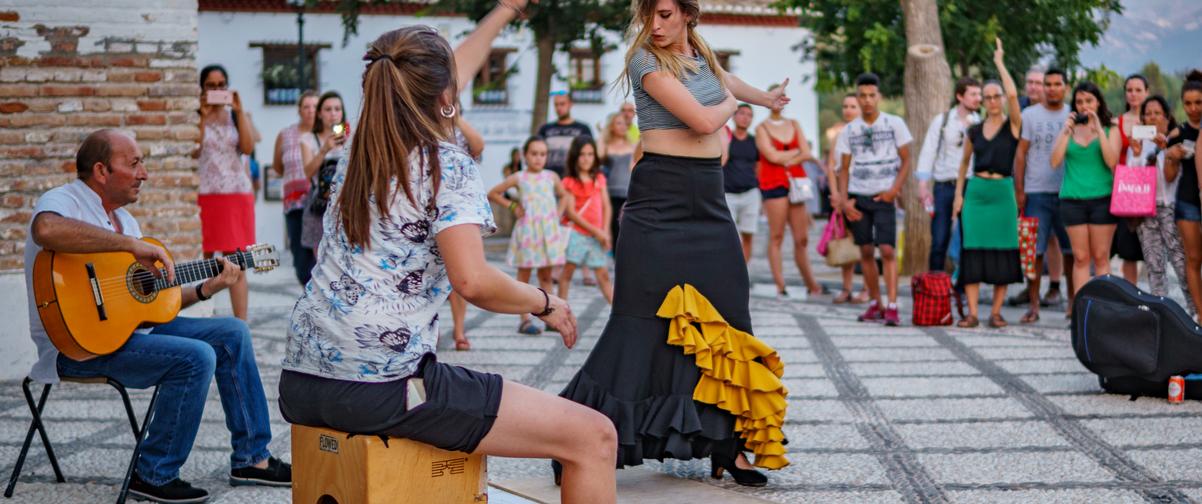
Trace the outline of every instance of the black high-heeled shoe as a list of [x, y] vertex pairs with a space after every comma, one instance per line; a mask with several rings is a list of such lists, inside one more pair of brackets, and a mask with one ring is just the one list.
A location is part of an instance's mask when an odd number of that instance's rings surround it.
[[561, 486], [562, 480], [562, 476], [563, 466], [557, 460], [552, 459], [551, 463], [554, 477], [554, 482], [556, 486]]
[[753, 487], [762, 487], [767, 485], [767, 477], [763, 474], [753, 469], [742, 469], [737, 467], [734, 459], [723, 455], [715, 454], [711, 454], [711, 476], [715, 479], [721, 479], [724, 471], [729, 471], [739, 485]]

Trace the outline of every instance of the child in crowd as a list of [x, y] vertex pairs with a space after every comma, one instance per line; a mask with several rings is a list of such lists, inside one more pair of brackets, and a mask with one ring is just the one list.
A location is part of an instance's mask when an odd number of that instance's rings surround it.
[[612, 246], [610, 227], [612, 209], [608, 194], [606, 177], [598, 169], [596, 145], [591, 137], [579, 136], [573, 140], [566, 163], [563, 187], [573, 196], [574, 204], [567, 206], [566, 220], [572, 223], [566, 251], [566, 262], [559, 280], [559, 297], [567, 299], [570, 283], [577, 267], [592, 269], [596, 276], [598, 286], [607, 300], [612, 303], [612, 288], [607, 269], [607, 252]]
[[[552, 290], [552, 267], [563, 265], [566, 242], [563, 231], [558, 221], [570, 201], [558, 175], [545, 169], [548, 150], [546, 142], [540, 137], [532, 137], [524, 143], [523, 152], [526, 162], [525, 169], [509, 176], [489, 192], [489, 199], [510, 209], [517, 219], [512, 233], [507, 256], [508, 265], [517, 268], [516, 280], [524, 283], [529, 281], [532, 271], [536, 269], [539, 285], [545, 291]], [[519, 333], [534, 335], [540, 334], [542, 330], [531, 318], [529, 314], [522, 313]], [[518, 198], [512, 199], [505, 194], [507, 190], [515, 187], [518, 191]]]

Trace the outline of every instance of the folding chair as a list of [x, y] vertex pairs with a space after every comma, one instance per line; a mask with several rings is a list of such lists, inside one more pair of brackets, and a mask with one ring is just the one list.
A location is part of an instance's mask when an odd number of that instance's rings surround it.
[[[31, 378], [26, 377], [22, 384], [24, 396], [32, 414], [32, 420], [8, 484], [4, 494], [5, 498], [11, 498], [36, 431], [40, 437], [55, 475], [56, 481], [60, 483], [66, 481], [62, 473], [45, 429], [41, 416], [52, 385], [46, 383], [36, 404], [30, 388]], [[86, 378], [62, 376], [59, 378], [63, 382], [90, 384], [107, 384], [116, 389], [121, 396], [135, 440], [135, 444], [116, 503], [123, 504], [126, 499], [130, 482], [157, 399], [159, 389], [156, 384], [140, 429], [125, 387], [119, 382], [111, 378], [103, 377]]]

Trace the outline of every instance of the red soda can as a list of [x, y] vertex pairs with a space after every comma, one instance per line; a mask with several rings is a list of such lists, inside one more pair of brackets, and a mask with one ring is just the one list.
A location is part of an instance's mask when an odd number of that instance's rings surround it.
[[1168, 388], [1168, 402], [1172, 404], [1178, 404], [1184, 402], [1185, 382], [1182, 376], [1172, 376], [1169, 381]]

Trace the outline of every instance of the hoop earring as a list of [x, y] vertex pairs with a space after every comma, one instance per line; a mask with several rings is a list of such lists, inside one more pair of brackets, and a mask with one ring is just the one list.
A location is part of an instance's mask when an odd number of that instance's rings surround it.
[[452, 105], [448, 105], [441, 108], [440, 112], [443, 117], [448, 119], [452, 118], [456, 115], [457, 111], [456, 107]]

